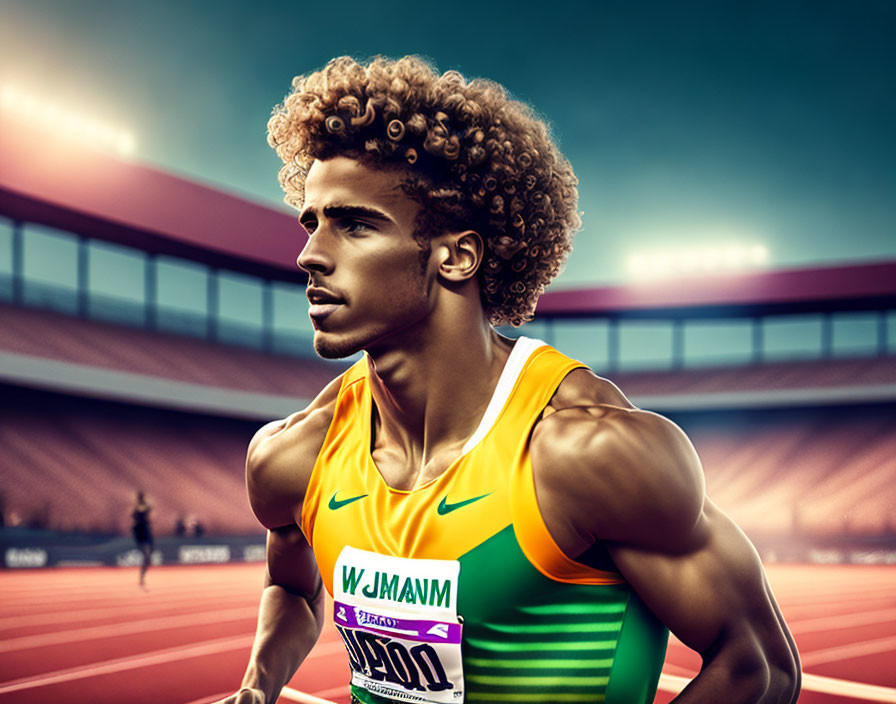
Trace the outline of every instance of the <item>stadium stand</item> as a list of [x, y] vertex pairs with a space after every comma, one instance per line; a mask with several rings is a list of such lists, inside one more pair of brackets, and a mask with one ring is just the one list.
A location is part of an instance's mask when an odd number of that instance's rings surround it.
[[261, 351], [213, 343], [208, 341], [79, 318], [55, 312], [0, 304], [0, 350], [30, 357], [50, 358], [58, 361], [171, 379], [202, 385], [305, 399], [313, 398], [345, 365], [329, 363], [316, 359], [265, 353]]
[[896, 485], [893, 481], [893, 459], [896, 455], [896, 417], [891, 408], [872, 406], [854, 406], [815, 409], [769, 409], [672, 415], [685, 428], [697, 448], [706, 471], [708, 494], [758, 543], [789, 537], [807, 538], [854, 537], [890, 533], [896, 528], [893, 518], [896, 505]]
[[[3, 388], [4, 402], [0, 410], [0, 464], [4, 469], [3, 487], [8, 512], [7, 521], [41, 529], [127, 535], [130, 524], [129, 512], [137, 489], [145, 490], [154, 505], [153, 523], [159, 535], [172, 535], [177, 518], [196, 515], [212, 535], [237, 535], [261, 532], [246, 501], [243, 474], [245, 449], [258, 423], [209, 417], [12, 388]], [[9, 521], [10, 513], [17, 514], [17, 519]]]

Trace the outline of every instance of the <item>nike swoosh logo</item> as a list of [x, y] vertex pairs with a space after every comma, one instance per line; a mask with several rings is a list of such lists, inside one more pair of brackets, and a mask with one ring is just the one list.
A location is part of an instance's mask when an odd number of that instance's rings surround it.
[[331, 510], [335, 510], [359, 500], [365, 498], [367, 494], [357, 496], [344, 500], [339, 501], [336, 498], [338, 491], [333, 494], [328, 505]]
[[489, 493], [462, 501], [450, 504], [447, 503], [447, 496], [444, 496], [437, 508], [438, 515], [445, 515], [453, 511], [468, 505], [488, 496], [493, 492], [489, 492]]

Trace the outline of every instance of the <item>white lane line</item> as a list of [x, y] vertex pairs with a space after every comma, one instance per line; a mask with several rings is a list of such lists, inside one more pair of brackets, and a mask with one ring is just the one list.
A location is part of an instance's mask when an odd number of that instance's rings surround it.
[[239, 690], [230, 689], [215, 695], [208, 695], [191, 701], [185, 704], [211, 704], [224, 698], [229, 696]]
[[173, 585], [153, 579], [151, 570], [147, 578], [148, 594], [142, 593], [138, 584], [135, 571], [135, 578], [124, 583], [113, 584], [103, 588], [90, 586], [75, 586], [55, 585], [44, 588], [28, 588], [20, 590], [0, 589], [0, 596], [4, 601], [13, 600], [22, 603], [46, 603], [46, 598], [63, 597], [78, 600], [101, 600], [131, 598], [128, 593], [140, 594], [144, 598], [194, 595], [198, 593], [207, 593], [216, 592], [229, 593], [239, 590], [248, 592], [262, 589], [261, 581], [253, 585], [222, 583], [187, 585]]
[[773, 591], [791, 598], [803, 598], [808, 596], [823, 597], [829, 597], [848, 592], [872, 593], [888, 588], [892, 588], [896, 582], [890, 574], [888, 580], [884, 575], [864, 576], [860, 574], [850, 579], [834, 582], [829, 580], [819, 584], [817, 589], [812, 589], [813, 580], [818, 580], [819, 576], [807, 576], [804, 581], [800, 581], [788, 586], [771, 584]]
[[829, 612], [833, 615], [844, 615], [857, 612], [857, 604], [864, 610], [893, 607], [896, 603], [896, 589], [894, 592], [886, 596], [871, 598], [864, 597], [854, 600], [850, 597], [848, 601], [846, 597], [838, 601], [824, 604], [810, 604], [783, 606], [781, 607], [784, 617], [787, 622], [800, 619], [817, 617], [819, 613]]
[[[52, 591], [59, 588], [59, 584], [68, 584], [72, 590], [104, 590], [111, 591], [129, 584], [137, 584], [139, 568], [135, 565], [126, 567], [86, 567], [82, 569], [54, 568], [41, 572], [36, 571], [30, 572], [23, 571], [7, 572], [9, 576], [0, 583], [0, 589], [12, 591]], [[229, 584], [233, 586], [250, 584], [260, 575], [264, 574], [264, 563], [244, 563], [240, 566], [243, 572], [231, 572], [215, 569], [218, 564], [174, 565], [151, 565], [148, 576], [156, 583], [180, 588], [196, 584], [210, 585]], [[136, 549], [133, 543], [126, 549]], [[264, 540], [263, 534], [259, 539]]]
[[[174, 662], [180, 662], [187, 659], [251, 647], [255, 635], [242, 636], [219, 638], [190, 645], [164, 649], [137, 656], [116, 659], [15, 680], [0, 685], [0, 694], [46, 686], [76, 680]], [[306, 660], [318, 657], [323, 657], [344, 651], [344, 644], [340, 641], [319, 645], [307, 656]]]
[[793, 634], [849, 628], [857, 626], [882, 623], [896, 620], [896, 608], [889, 608], [866, 612], [860, 612], [840, 615], [806, 619], [802, 620], [796, 619], [787, 622], [790, 629]]
[[[802, 674], [802, 690], [847, 697], [866, 701], [896, 703], [896, 689], [888, 687], [873, 685], [806, 673]], [[658, 689], [668, 692], [677, 694], [683, 690], [692, 679], [663, 673], [660, 677]]]
[[256, 607], [246, 607], [193, 614], [145, 619], [114, 624], [96, 626], [85, 628], [79, 628], [21, 637], [0, 641], [0, 653], [42, 647], [106, 638], [213, 623], [220, 623], [248, 619], [255, 619], [258, 611]]
[[[129, 618], [149, 610], [161, 616], [167, 611], [187, 610], [186, 613], [196, 613], [196, 598], [194, 594], [190, 601], [164, 606], [153, 605], [149, 608], [129, 602], [126, 606], [96, 608], [22, 615], [0, 618], [0, 631], [21, 627], [53, 625], [82, 621]], [[251, 599], [242, 598], [224, 599], [203, 603], [204, 608], [212, 610], [226, 604], [230, 606], [237, 604], [250, 605], [257, 610], [258, 606], [258, 593]], [[173, 616], [177, 614], [167, 614]]]
[[199, 590], [184, 594], [175, 598], [157, 598], [150, 589], [150, 593], [140, 592], [135, 588], [133, 595], [112, 599], [95, 598], [87, 600], [70, 600], [61, 595], [51, 595], [32, 603], [25, 603], [0, 598], [0, 603], [4, 604], [4, 615], [13, 615], [17, 617], [38, 616], [103, 607], [107, 610], [125, 610], [130, 608], [140, 613], [151, 612], [171, 608], [207, 603], [211, 601], [240, 599], [246, 602], [253, 600], [258, 601], [262, 590], [249, 594], [229, 593], [225, 592], [212, 594]]
[[896, 636], [872, 640], [801, 653], [800, 657], [804, 668], [810, 666], [841, 660], [850, 659], [857, 657], [896, 650]]
[[143, 655], [120, 658], [14, 680], [0, 685], [0, 694], [70, 681], [160, 664], [250, 647], [254, 639], [251, 635], [238, 636], [214, 639], [186, 646], [181, 646], [154, 651]]
[[347, 696], [350, 694], [350, 686], [347, 684], [336, 687], [334, 687], [324, 690], [313, 692], [311, 695], [324, 698]]
[[42, 623], [53, 623], [57, 620], [68, 621], [77, 620], [69, 614], [95, 614], [99, 616], [119, 617], [126, 618], [143, 616], [147, 614], [164, 613], [180, 609], [197, 610], [215, 608], [216, 604], [224, 602], [232, 606], [236, 604], [258, 604], [261, 591], [250, 596], [233, 595], [229, 598], [216, 595], [209, 596], [199, 592], [177, 600], [152, 602], [148, 600], [142, 602], [139, 598], [108, 603], [101, 600], [72, 604], [70, 609], [49, 610], [45, 608], [32, 610], [21, 608], [18, 604], [0, 601], [6, 607], [4, 611], [16, 614], [0, 618], [0, 629], [4, 629], [22, 626], [38, 625]]
[[827, 694], [844, 696], [867, 701], [896, 703], [896, 689], [888, 687], [867, 684], [823, 676], [803, 673], [803, 689]]
[[869, 597], [880, 595], [892, 595], [895, 584], [885, 583], [879, 583], [862, 588], [857, 585], [845, 585], [840, 589], [836, 590], [796, 591], [784, 591], [780, 592], [785, 600], [789, 600], [802, 604], [808, 601], [819, 602], [836, 602], [846, 597], [850, 599]]
[[691, 680], [691, 678], [661, 673], [658, 686], [658, 690], [669, 692], [677, 694], [683, 690]]
[[[285, 699], [303, 704], [334, 704], [332, 701], [299, 691], [289, 687], [284, 687], [280, 696]], [[334, 690], [326, 690], [326, 692], [332, 692], [338, 694], [347, 692], [347, 688], [343, 686]]]
[[834, 607], [852, 604], [856, 602], [861, 603], [868, 600], [879, 600], [888, 599], [892, 602], [894, 595], [894, 586], [889, 586], [862, 593], [855, 593], [845, 590], [844, 592], [828, 594], [809, 594], [798, 598], [794, 595], [788, 593], [781, 606], [786, 612], [788, 608], [800, 608], [830, 606]]
[[[348, 695], [349, 691], [348, 685], [341, 686], [309, 694], [289, 687], [284, 687], [280, 695], [281, 698], [291, 701], [299, 702], [301, 704], [335, 704], [330, 700], [324, 697]], [[219, 694], [205, 696], [187, 703], [188, 704], [211, 704], [233, 694], [236, 690], [229, 690]]]

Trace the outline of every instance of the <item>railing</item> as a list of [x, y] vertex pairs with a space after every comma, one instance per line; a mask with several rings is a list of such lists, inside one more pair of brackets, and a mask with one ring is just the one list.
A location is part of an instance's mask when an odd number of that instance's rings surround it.
[[675, 370], [700, 367], [748, 365], [778, 362], [896, 356], [896, 309], [871, 307], [867, 310], [844, 312], [825, 312], [797, 315], [786, 314], [740, 315], [736, 317], [688, 318], [685, 311], [675, 311], [666, 318], [642, 319], [606, 317], [573, 320], [549, 318], [536, 319], [518, 329], [500, 328], [502, 333], [512, 336], [521, 334], [542, 339], [600, 372]]
[[143, 302], [101, 294], [90, 293], [82, 299], [75, 289], [34, 281], [26, 281], [17, 289], [12, 276], [0, 273], [0, 300], [71, 315], [77, 315], [94, 320], [150, 329], [255, 349], [263, 349], [271, 352], [305, 358], [314, 356], [312, 335], [273, 327], [265, 328], [260, 320], [256, 326], [221, 316], [215, 319], [193, 311], [164, 306], [150, 310]]
[[[601, 372], [671, 370], [722, 365], [744, 365], [779, 361], [896, 356], [896, 310], [874, 310], [794, 316], [769, 314], [760, 316], [691, 320], [679, 317], [652, 321], [601, 318], [582, 320], [537, 319], [519, 328], [501, 327], [499, 331], [511, 337], [522, 335], [540, 338]], [[312, 333], [276, 326], [268, 315], [254, 324], [171, 306], [148, 306], [143, 302], [33, 280], [16, 281], [12, 276], [0, 273], [0, 300], [103, 321], [151, 329], [255, 349], [306, 358], [313, 356]]]

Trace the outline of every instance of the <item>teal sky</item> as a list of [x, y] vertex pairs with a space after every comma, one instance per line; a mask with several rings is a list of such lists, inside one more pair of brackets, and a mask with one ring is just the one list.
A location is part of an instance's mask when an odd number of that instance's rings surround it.
[[546, 2], [303, 2], [169, 1], [148, 2], [0, 0], [0, 79], [131, 128], [137, 138], [136, 160], [281, 207], [276, 157], [265, 142], [265, 126], [272, 107], [283, 98], [294, 75], [316, 69], [333, 56], [420, 53], [440, 68], [496, 79], [546, 117], [579, 176], [584, 225], [561, 286], [620, 282], [627, 254], [647, 246], [684, 247], [731, 240], [766, 243], [773, 267], [896, 258], [896, 100], [894, 96], [896, 3], [890, 2]]

